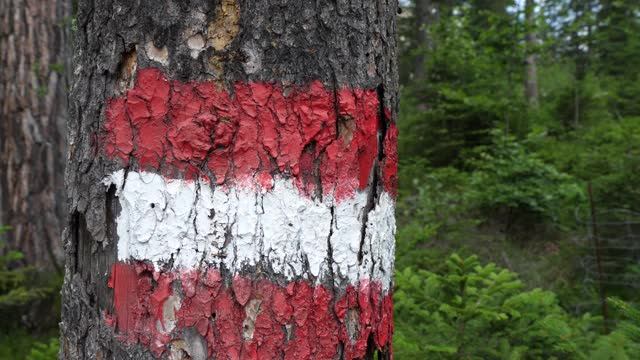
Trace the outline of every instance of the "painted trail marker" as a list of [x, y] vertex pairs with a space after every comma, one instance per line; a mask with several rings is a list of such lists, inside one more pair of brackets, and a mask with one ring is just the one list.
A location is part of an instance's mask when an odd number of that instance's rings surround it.
[[[190, 345], [189, 354], [199, 352], [209, 357], [264, 359], [280, 353], [291, 359], [331, 359], [342, 348], [346, 359], [363, 357], [371, 341], [378, 349], [389, 348], [393, 325], [391, 292], [395, 229], [394, 208], [396, 192], [397, 129], [381, 109], [375, 89], [354, 89], [328, 90], [318, 81], [287, 89], [267, 83], [237, 83], [231, 94], [211, 83], [169, 81], [158, 69], [139, 70], [135, 86], [123, 95], [108, 101], [104, 131], [98, 135], [102, 153], [122, 166], [103, 179], [104, 186], [115, 189], [120, 211], [117, 217], [117, 261], [112, 267], [109, 285], [114, 294], [113, 311], [104, 312], [105, 320], [127, 343], [144, 345], [158, 355]], [[201, 340], [179, 341], [190, 336]]]

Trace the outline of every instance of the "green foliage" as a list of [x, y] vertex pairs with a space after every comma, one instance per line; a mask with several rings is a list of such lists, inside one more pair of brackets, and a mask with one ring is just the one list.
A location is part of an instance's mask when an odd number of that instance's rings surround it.
[[516, 274], [492, 264], [482, 266], [475, 256], [464, 258], [454, 254], [444, 260], [438, 271], [416, 270], [410, 267], [396, 271], [395, 313], [396, 329], [394, 340], [395, 356], [400, 359], [429, 358], [438, 359], [631, 359], [640, 349], [640, 311], [614, 299], [610, 301], [631, 320], [620, 325], [614, 333], [603, 336], [599, 334], [603, 319], [588, 314], [578, 317], [569, 314], [561, 307], [555, 294], [549, 291], [538, 289], [527, 290]]
[[[33, 266], [25, 266], [23, 253], [2, 248], [3, 252], [0, 256], [0, 319], [0, 359], [33, 360], [56, 359], [59, 346], [57, 338], [52, 338], [57, 332], [57, 323], [59, 319], [59, 289], [61, 285], [61, 280], [58, 275], [47, 274]], [[0, 228], [0, 234], [11, 228], [5, 226]], [[0, 242], [0, 247], [4, 247], [4, 243]], [[41, 343], [42, 339], [48, 342]]]
[[602, 122], [581, 130], [576, 133], [564, 137], [552, 136], [542, 128], [538, 130], [539, 134], [533, 143], [536, 151], [545, 162], [552, 164], [561, 171], [572, 174], [580, 180], [593, 182], [597, 203], [600, 208], [616, 208], [637, 209], [640, 202], [640, 176], [637, 170], [640, 166], [640, 116]]
[[[20, 310], [32, 304], [37, 301], [45, 299], [54, 292], [54, 287], [50, 286], [43, 286], [37, 281], [37, 268], [30, 266], [22, 266], [18, 264], [23, 258], [23, 254], [19, 252], [8, 250], [4, 255], [0, 255], [0, 314], [5, 320], [7, 326], [11, 319], [15, 319]], [[4, 249], [4, 244], [0, 241], [0, 250]], [[3, 232], [9, 229], [8, 227], [0, 228]]]
[[[413, 6], [431, 6], [426, 23], [416, 23], [411, 15], [426, 12], [417, 10], [399, 18], [402, 97], [399, 123], [400, 185], [398, 204], [396, 320], [395, 355], [399, 359], [440, 358], [524, 359], [533, 358], [582, 359], [638, 359], [637, 322], [623, 321], [608, 335], [601, 335], [601, 319], [581, 312], [597, 299], [597, 290], [583, 284], [584, 225], [575, 219], [576, 209], [587, 208], [586, 183], [593, 183], [597, 208], [604, 212], [614, 208], [640, 212], [640, 80], [637, 65], [640, 58], [640, 2], [633, 0], [551, 0], [535, 3], [538, 16], [533, 27], [525, 26], [524, 2], [474, 0], [474, 1], [411, 2]], [[527, 104], [523, 86], [527, 77], [525, 55], [534, 54], [537, 60], [538, 106]], [[637, 300], [637, 284], [628, 288], [608, 286], [607, 292], [628, 300]], [[606, 268], [614, 273], [638, 274], [637, 265]], [[538, 45], [531, 46], [524, 36], [535, 27]], [[510, 271], [491, 265], [481, 266], [473, 253], [485, 262], [496, 262]], [[605, 256], [620, 256], [612, 250], [604, 250]], [[417, 37], [419, 30], [427, 30], [427, 36]], [[451, 253], [463, 254], [443, 261]]]
[[630, 352], [625, 348], [628, 343], [627, 339], [619, 332], [614, 332], [612, 334], [598, 338], [594, 344], [594, 349], [589, 354], [588, 359], [599, 360], [630, 360], [634, 358]]
[[597, 13], [598, 29], [594, 37], [598, 59], [597, 67], [599, 73], [605, 76], [610, 94], [610, 102], [611, 110], [618, 116], [624, 116], [637, 115], [640, 111], [640, 107], [637, 100], [640, 93], [639, 77], [638, 72], [628, 65], [636, 63], [640, 53], [640, 16], [638, 12], [640, 8], [640, 3], [634, 0], [608, 0], [602, 2], [600, 11]]
[[[63, 28], [68, 29], [73, 33], [77, 32], [78, 27], [77, 25], [77, 21], [76, 12], [78, 11], [74, 11], [74, 15], [72, 16], [67, 16], [63, 17], [58, 25]], [[77, 0], [74, 0], [73, 3], [77, 3]], [[78, 6], [74, 6], [75, 9]]]
[[441, 273], [406, 268], [396, 273], [395, 314], [397, 332], [393, 341], [397, 357], [403, 359], [419, 358], [466, 359], [558, 358], [581, 357], [580, 348], [590, 341], [589, 330], [599, 320], [586, 316], [575, 320], [561, 308], [556, 297], [553, 293], [539, 289], [524, 291], [524, 285], [514, 273], [491, 264], [482, 267], [475, 256], [462, 258], [454, 254], [447, 259]]
[[613, 119], [613, 115], [609, 111], [609, 94], [605, 88], [604, 80], [592, 72], [585, 73], [580, 80], [576, 79], [575, 72], [575, 65], [570, 63], [549, 64], [544, 72], [539, 74], [540, 87], [544, 90], [541, 95], [541, 105], [538, 113], [534, 115], [530, 127], [543, 126], [553, 134], [563, 134], [582, 127]]
[[36, 340], [32, 337], [22, 328], [18, 328], [11, 331], [5, 330], [0, 331], [0, 359], [15, 360], [24, 360]]
[[34, 334], [21, 327], [9, 329], [0, 329], [0, 359], [7, 360], [41, 360], [49, 360], [56, 359], [59, 348], [57, 329], [52, 329], [42, 334]]
[[509, 123], [513, 128], [524, 129], [523, 118], [525, 103], [519, 89], [522, 77], [515, 65], [521, 61], [516, 55], [520, 46], [513, 35], [514, 25], [504, 24], [504, 17], [489, 17], [485, 19], [492, 31], [480, 31], [472, 26], [472, 18], [464, 13], [460, 16], [447, 16], [429, 29], [430, 37], [438, 45], [430, 49], [420, 49], [416, 51], [427, 51], [425, 67], [427, 77], [404, 88], [401, 112], [403, 118], [399, 122], [403, 139], [399, 145], [401, 152], [427, 158], [432, 166], [460, 165], [465, 149], [490, 142], [489, 130], [501, 122]]
[[42, 343], [38, 342], [34, 343], [33, 347], [30, 353], [26, 358], [26, 360], [53, 360], [58, 358], [59, 347], [59, 340], [56, 338], [51, 338], [48, 343]]
[[610, 334], [599, 338], [595, 343], [594, 348], [589, 355], [589, 359], [609, 359], [622, 360], [635, 359], [640, 352], [640, 310], [617, 298], [609, 298], [608, 300], [615, 310], [618, 310], [624, 319], [618, 324], [616, 329]]
[[49, 69], [60, 74], [63, 74], [64, 72], [64, 68], [65, 68], [63, 63], [52, 63], [50, 64], [49, 65]]
[[625, 302], [617, 298], [609, 298], [609, 303], [612, 304], [615, 309], [619, 311], [625, 320], [619, 324], [616, 331], [622, 335], [626, 341], [625, 344], [628, 349], [636, 354], [640, 354], [640, 309], [636, 308]]
[[558, 221], [558, 209], [567, 203], [574, 206], [584, 199], [583, 191], [574, 178], [557, 170], [554, 166], [546, 163], [512, 136], [504, 136], [498, 129], [494, 133], [492, 146], [482, 146], [477, 148], [478, 157], [469, 161], [475, 170], [472, 172], [470, 184], [472, 198], [481, 209], [506, 213], [507, 223], [511, 222], [513, 217], [523, 213], [532, 214], [555, 221]]

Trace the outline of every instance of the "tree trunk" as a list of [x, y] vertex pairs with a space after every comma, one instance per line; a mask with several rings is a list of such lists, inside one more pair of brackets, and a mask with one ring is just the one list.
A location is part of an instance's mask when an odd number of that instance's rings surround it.
[[0, 0], [0, 86], [0, 201], [0, 224], [12, 226], [12, 230], [4, 235], [9, 248], [23, 252], [28, 263], [43, 266], [56, 266], [62, 263], [63, 249], [60, 239], [61, 227], [64, 211], [63, 183], [65, 146], [64, 129], [67, 115], [65, 67], [67, 42], [65, 20], [70, 16], [70, 2], [62, 0], [35, 1], [19, 0]]
[[536, 22], [535, 7], [536, 5], [535, 0], [526, 0], [525, 4], [526, 26], [526, 71], [525, 96], [530, 108], [535, 109], [537, 108], [539, 103], [538, 94], [537, 60], [536, 51], [537, 45]]
[[[581, 35], [582, 28], [574, 29], [570, 32], [572, 49], [572, 56], [575, 63], [573, 109], [573, 124], [570, 125], [577, 129], [580, 126], [582, 110], [580, 89], [587, 72], [589, 65], [589, 52], [593, 46], [589, 46], [590, 36], [584, 39], [584, 35]], [[586, 19], [589, 15], [588, 12], [591, 7], [583, 1], [571, 1], [569, 6], [577, 23], [582, 24], [586, 23], [590, 26]]]
[[63, 299], [61, 359], [153, 359], [265, 359], [269, 358], [338, 359], [391, 358], [393, 264], [395, 227], [394, 210], [396, 188], [397, 88], [395, 33], [396, 1], [366, 0], [315, 2], [293, 0], [143, 1], [79, 1], [73, 84], [70, 95], [69, 154], [66, 182], [69, 199], [68, 222], [64, 237], [67, 260]]
[[415, 40], [417, 45], [418, 51], [415, 58], [414, 75], [414, 81], [418, 82], [418, 83], [426, 81], [426, 65], [425, 63], [427, 50], [430, 48], [428, 26], [431, 24], [434, 17], [433, 10], [433, 5], [431, 0], [416, 0], [415, 3], [414, 25], [415, 29]]

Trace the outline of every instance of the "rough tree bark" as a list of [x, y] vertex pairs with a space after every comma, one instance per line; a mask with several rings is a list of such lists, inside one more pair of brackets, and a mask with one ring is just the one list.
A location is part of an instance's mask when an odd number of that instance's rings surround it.
[[393, 263], [395, 224], [393, 213], [396, 193], [397, 85], [395, 42], [396, 0], [303, 1], [295, 0], [226, 0], [178, 1], [80, 0], [70, 101], [69, 150], [66, 184], [69, 200], [67, 228], [63, 236], [67, 258], [63, 300], [61, 359], [153, 359], [264, 359], [268, 358], [337, 359], [391, 358]]
[[538, 87], [537, 64], [536, 47], [537, 49], [536, 17], [535, 10], [536, 4], [535, 0], [526, 0], [525, 4], [526, 38], [526, 51], [527, 51], [525, 60], [526, 64], [525, 85], [525, 97], [530, 107], [534, 109], [538, 107]]
[[33, 1], [21, 0], [0, 0], [0, 127], [0, 224], [12, 226], [12, 230], [4, 235], [9, 248], [22, 251], [28, 263], [43, 266], [62, 266], [63, 248], [60, 239], [64, 209], [63, 181], [65, 148], [66, 98], [67, 83], [64, 75], [67, 47], [65, 21], [70, 14], [70, 2], [62, 0]]

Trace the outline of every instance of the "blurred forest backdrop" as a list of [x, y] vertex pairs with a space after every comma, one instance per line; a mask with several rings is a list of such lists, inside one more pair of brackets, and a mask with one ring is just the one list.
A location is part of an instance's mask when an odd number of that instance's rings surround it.
[[[401, 74], [400, 169], [395, 307], [396, 325], [394, 348], [397, 359], [477, 358], [488, 359], [546, 358], [569, 359], [640, 359], [640, 314], [631, 307], [640, 300], [640, 147], [640, 2], [635, 0], [526, 0], [415, 1], [405, 6], [400, 17]], [[595, 210], [593, 220], [590, 202]]]
[[[400, 192], [397, 215], [398, 219], [394, 354], [399, 359], [640, 359], [640, 124], [640, 0], [445, 0], [437, 1], [417, 0], [401, 2], [399, 26], [401, 100], [400, 133]], [[60, 275], [27, 266], [20, 253], [4, 251], [0, 264], [0, 350], [1, 359], [52, 359], [57, 348], [56, 329]], [[73, 18], [65, 19], [57, 26], [74, 28]]]

